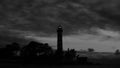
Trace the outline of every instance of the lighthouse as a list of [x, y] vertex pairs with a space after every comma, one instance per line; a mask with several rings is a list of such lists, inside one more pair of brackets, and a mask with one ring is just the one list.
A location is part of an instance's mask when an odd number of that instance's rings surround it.
[[57, 29], [57, 51], [58, 55], [62, 56], [63, 50], [63, 29], [61, 25], [59, 25]]

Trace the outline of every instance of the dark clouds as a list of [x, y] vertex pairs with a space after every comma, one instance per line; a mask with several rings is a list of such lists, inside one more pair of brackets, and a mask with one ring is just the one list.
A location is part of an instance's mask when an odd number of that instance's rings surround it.
[[[59, 24], [62, 24], [64, 28], [64, 35], [68, 35], [75, 34], [79, 31], [83, 32], [88, 33], [94, 34], [95, 32], [90, 29], [96, 28], [95, 27], [104, 29], [107, 27], [113, 28], [118, 30], [118, 29], [120, 25], [118, 22], [119, 22], [119, 15], [117, 16], [115, 15], [119, 14], [119, 5], [113, 6], [112, 5], [118, 4], [117, 0], [114, 1], [114, 3], [110, 2], [107, 4], [109, 2], [105, 1], [95, 0], [89, 1], [83, 0], [79, 1], [75, 0], [76, 1], [70, 0], [71, 1], [65, 0], [60, 1], [54, 0], [49, 1], [47, 0], [5, 0], [0, 2], [0, 23], [1, 27], [0, 32], [0, 36], [2, 41], [9, 41], [14, 40], [16, 39], [21, 41], [22, 37], [24, 41], [24, 35], [32, 35], [34, 34], [38, 36], [51, 36], [55, 34], [56, 33], [56, 29]], [[109, 5], [111, 6], [113, 7], [109, 7]], [[116, 10], [114, 10], [115, 8], [116, 6]], [[10, 39], [7, 39], [8, 38]]]
[[[3, 24], [11, 28], [16, 29], [25, 30], [42, 31], [49, 32], [47, 31], [53, 32], [54, 28], [56, 28], [57, 25], [60, 24], [64, 25], [64, 27], [66, 31], [66, 33], [70, 31], [68, 30], [69, 28], [71, 33], [71, 30], [74, 31], [78, 29], [79, 28], [87, 28], [93, 26], [98, 24], [95, 22], [99, 22], [97, 21], [96, 21], [95, 17], [98, 17], [100, 20], [100, 17], [98, 16], [94, 13], [93, 13], [87, 9], [78, 4], [66, 2], [64, 3], [65, 2], [58, 4], [60, 3], [56, 4], [51, 4], [39, 5], [39, 3], [35, 2], [37, 3], [28, 3], [27, 1], [25, 6], [24, 4], [20, 2], [19, 4], [21, 8], [18, 9], [18, 7], [13, 7], [18, 5], [10, 4], [15, 1], [10, 1], [12, 2], [8, 2], [8, 5], [6, 1], [4, 5], [2, 5], [4, 9], [2, 9], [3, 12], [5, 17], [2, 21], [1, 19], [1, 24]], [[29, 4], [33, 5], [33, 6], [30, 7]], [[34, 6], [34, 4], [38, 4], [36, 5]], [[31, 2], [30, 0], [29, 2]]]
[[[115, 23], [116, 25], [118, 25], [118, 23], [117, 22], [120, 22], [119, 17], [120, 17], [120, 13], [119, 12], [120, 12], [120, 5], [119, 4], [120, 4], [120, 1], [119, 0], [91, 0], [91, 1], [88, 1], [88, 0], [81, 0], [81, 1], [85, 6], [89, 7], [90, 9], [98, 13], [100, 16], [105, 17], [105, 18], [114, 21], [114, 23], [112, 22], [113, 25]], [[119, 24], [120, 25], [120, 24]]]

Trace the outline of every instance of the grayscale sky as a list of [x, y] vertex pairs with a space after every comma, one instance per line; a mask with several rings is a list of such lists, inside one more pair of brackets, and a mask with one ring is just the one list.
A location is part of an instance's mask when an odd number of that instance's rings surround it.
[[100, 51], [113, 52], [117, 49], [120, 49], [120, 4], [119, 6], [120, 2], [119, 0], [4, 0], [0, 1], [0, 43], [1, 47], [5, 45], [6, 44], [13, 42], [26, 43], [33, 40], [39, 42], [49, 43], [53, 48], [56, 48], [56, 30], [58, 25], [62, 25], [64, 30], [64, 39], [63, 37], [64, 43], [64, 49], [70, 48], [74, 48], [78, 50], [82, 49], [93, 48], [97, 51]]

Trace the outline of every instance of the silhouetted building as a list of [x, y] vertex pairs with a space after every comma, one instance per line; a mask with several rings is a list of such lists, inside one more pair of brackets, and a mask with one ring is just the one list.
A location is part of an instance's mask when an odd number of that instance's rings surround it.
[[62, 40], [63, 34], [62, 35], [63, 31], [63, 30], [61, 25], [59, 25], [57, 29], [57, 54], [61, 56], [62, 56], [63, 52], [63, 38]]

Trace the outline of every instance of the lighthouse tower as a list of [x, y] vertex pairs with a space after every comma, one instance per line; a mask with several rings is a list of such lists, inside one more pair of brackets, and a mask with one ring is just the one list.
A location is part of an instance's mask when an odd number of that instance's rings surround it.
[[62, 40], [63, 36], [63, 30], [61, 25], [59, 25], [57, 29], [57, 51], [58, 55], [62, 56], [63, 50], [63, 38]]

